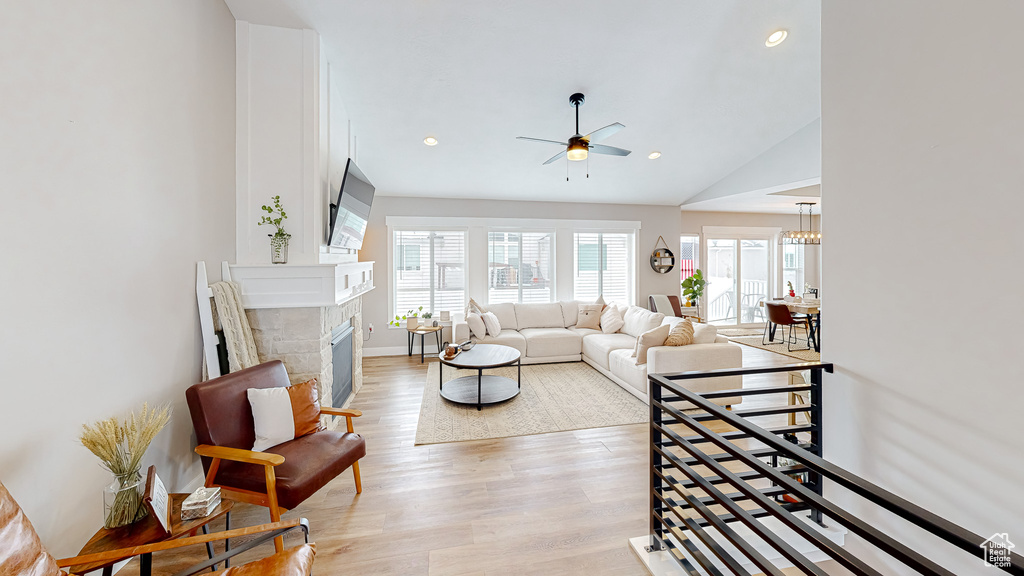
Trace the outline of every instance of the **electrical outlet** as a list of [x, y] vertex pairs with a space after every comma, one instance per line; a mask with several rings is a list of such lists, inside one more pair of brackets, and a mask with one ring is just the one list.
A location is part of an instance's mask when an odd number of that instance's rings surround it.
[[369, 323], [368, 326], [368, 330], [370, 334], [372, 334], [374, 330], [374, 327], [372, 323]]

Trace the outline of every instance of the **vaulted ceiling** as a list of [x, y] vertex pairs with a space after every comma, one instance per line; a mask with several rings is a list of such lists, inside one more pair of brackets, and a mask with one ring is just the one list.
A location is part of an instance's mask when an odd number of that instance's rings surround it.
[[[281, 11], [282, 5], [300, 22], [319, 31], [358, 139], [357, 161], [383, 195], [638, 203], [678, 205], [737, 169], [820, 116], [820, 3], [812, 0], [637, 1], [605, 0], [470, 2], [443, 0], [340, 2], [329, 0], [246, 0], [250, 10]], [[616, 121], [627, 127], [603, 143], [632, 150], [630, 157], [591, 155], [586, 179], [587, 162], [568, 163], [563, 161], [541, 166], [559, 147], [515, 140], [518, 135], [564, 141], [574, 133], [574, 113], [567, 100], [574, 91], [587, 95], [579, 117], [583, 134]], [[773, 49], [765, 46], [765, 38], [777, 28], [790, 31], [787, 40]], [[429, 148], [422, 143], [425, 136], [436, 136], [440, 144]], [[663, 154], [657, 161], [647, 157], [655, 149]]]

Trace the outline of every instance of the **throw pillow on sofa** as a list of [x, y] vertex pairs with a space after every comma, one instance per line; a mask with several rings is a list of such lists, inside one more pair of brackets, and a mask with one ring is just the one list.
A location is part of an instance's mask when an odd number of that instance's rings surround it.
[[292, 386], [247, 390], [247, 396], [251, 406], [254, 420], [255, 442], [251, 450], [260, 452], [287, 441], [316, 432], [321, 429], [320, 421], [319, 392], [316, 378]]
[[630, 306], [623, 315], [624, 325], [621, 331], [634, 337], [638, 337], [642, 334], [661, 325], [666, 316], [662, 313], [657, 313], [635, 306]]
[[466, 318], [466, 322], [471, 332], [471, 335], [477, 338], [482, 338], [486, 336], [486, 326], [484, 321], [480, 314], [471, 311]]
[[715, 343], [717, 336], [717, 329], [714, 325], [698, 323], [694, 325], [694, 329], [693, 344]]
[[600, 328], [604, 334], [610, 334], [618, 332], [624, 325], [624, 323], [621, 312], [616, 305], [612, 304], [606, 306], [600, 317]]
[[471, 313], [475, 313], [481, 315], [487, 311], [484, 307], [480, 306], [474, 299], [470, 298], [466, 306], [465, 311], [465, 317], [469, 318], [468, 317]]
[[604, 306], [601, 304], [581, 304], [579, 307], [576, 325], [577, 328], [586, 329], [600, 329], [600, 323], [602, 310]]
[[487, 333], [493, 336], [499, 336], [501, 329], [501, 327], [497, 317], [493, 312], [485, 312], [481, 317], [485, 325]]
[[668, 337], [671, 329], [670, 325], [661, 325], [641, 334], [637, 341], [633, 354], [636, 358], [636, 365], [647, 364], [648, 352], [650, 348], [664, 345], [665, 341]]
[[681, 346], [693, 344], [694, 332], [694, 326], [688, 318], [676, 323], [671, 327], [668, 338], [664, 342], [664, 346]]

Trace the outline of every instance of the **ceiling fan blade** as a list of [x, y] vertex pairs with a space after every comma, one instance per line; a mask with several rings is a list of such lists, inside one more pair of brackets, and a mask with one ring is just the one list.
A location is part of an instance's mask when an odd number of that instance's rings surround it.
[[622, 124], [617, 122], [594, 131], [583, 137], [583, 139], [589, 142], [596, 142], [604, 139], [616, 133], [626, 127]]
[[565, 156], [567, 152], [563, 150], [543, 163], [542, 165], [546, 165], [556, 161]]
[[630, 150], [604, 145], [597, 145], [591, 144], [589, 147], [590, 151], [595, 153], [602, 154], [622, 156], [628, 156], [631, 152]]
[[560, 142], [551, 140], [542, 139], [526, 137], [521, 137], [521, 136], [516, 139], [531, 141], [547, 143], [551, 143], [558, 144], [564, 146], [568, 146], [568, 143], [564, 142]]

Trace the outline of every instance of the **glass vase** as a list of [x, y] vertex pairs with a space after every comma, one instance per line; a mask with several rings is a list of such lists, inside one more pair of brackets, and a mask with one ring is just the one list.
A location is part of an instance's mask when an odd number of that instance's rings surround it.
[[288, 250], [289, 238], [287, 237], [271, 236], [271, 248], [272, 264], [286, 264], [288, 257]]
[[104, 520], [104, 527], [109, 529], [133, 523], [145, 517], [147, 513], [143, 500], [145, 486], [138, 471], [121, 477], [116, 477], [114, 481], [103, 490]]

